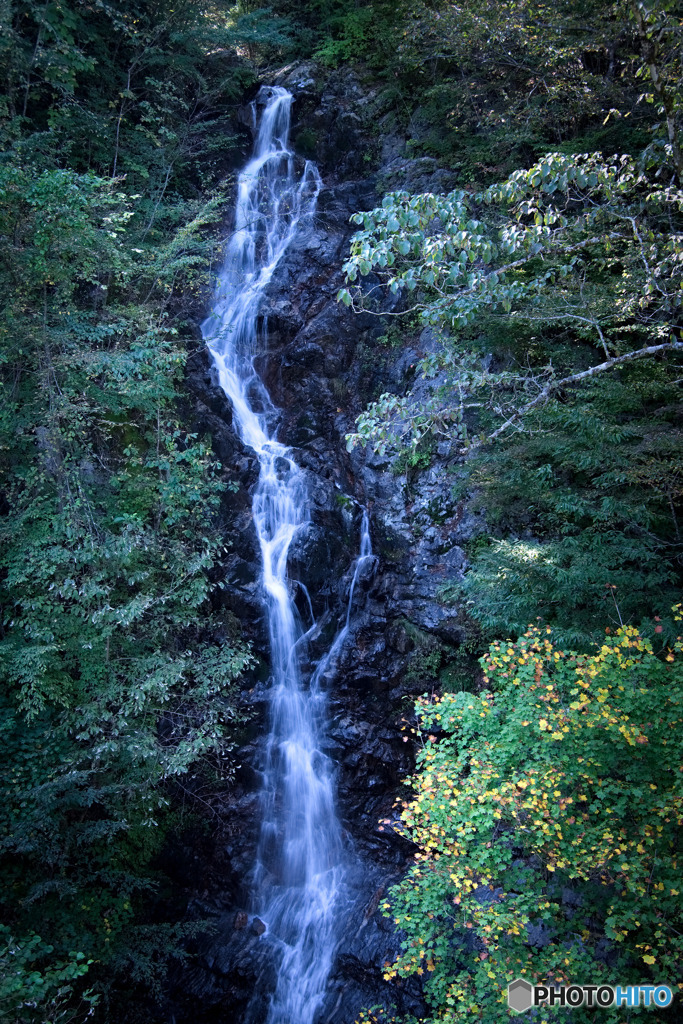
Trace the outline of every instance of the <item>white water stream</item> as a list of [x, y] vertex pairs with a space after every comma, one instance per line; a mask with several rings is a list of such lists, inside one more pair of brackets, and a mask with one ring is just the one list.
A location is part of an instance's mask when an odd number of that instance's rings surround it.
[[292, 95], [281, 87], [262, 88], [256, 104], [263, 106], [253, 157], [239, 176], [235, 227], [217, 284], [213, 311], [201, 327], [224, 391], [233, 405], [235, 426], [242, 440], [258, 455], [260, 473], [253, 500], [253, 516], [262, 556], [262, 583], [270, 636], [271, 658], [270, 725], [265, 757], [262, 825], [254, 881], [254, 909], [267, 926], [268, 936], [282, 955], [267, 1024], [312, 1024], [321, 1005], [338, 937], [337, 926], [345, 875], [340, 824], [335, 810], [333, 765], [320, 748], [324, 727], [324, 695], [319, 683], [332, 669], [349, 631], [354, 591], [359, 575], [372, 557], [367, 514], [363, 515], [360, 555], [355, 564], [345, 623], [306, 685], [300, 666], [303, 633], [287, 577], [287, 555], [295, 534], [310, 521], [304, 476], [288, 448], [276, 439], [277, 412], [253, 364], [259, 349], [258, 317], [262, 294], [302, 222], [313, 215], [321, 183], [316, 166], [308, 161], [299, 177], [288, 144]]

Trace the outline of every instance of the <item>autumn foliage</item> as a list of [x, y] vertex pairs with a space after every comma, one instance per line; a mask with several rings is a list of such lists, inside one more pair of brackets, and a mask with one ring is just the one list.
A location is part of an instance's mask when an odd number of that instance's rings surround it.
[[559, 983], [675, 982], [682, 975], [683, 949], [678, 845], [683, 814], [683, 771], [680, 754], [683, 731], [683, 644], [680, 638], [660, 649], [629, 625], [611, 633], [594, 653], [581, 655], [555, 648], [551, 629], [530, 628], [517, 642], [494, 643], [481, 661], [486, 689], [477, 695], [462, 693], [418, 701], [419, 736], [423, 744], [413, 782], [414, 795], [395, 824], [419, 847], [414, 866], [383, 907], [405, 934], [403, 955], [386, 967], [386, 978], [422, 974], [436, 1020], [452, 1022], [475, 1018], [491, 1022], [508, 1019], [506, 986], [516, 976]]

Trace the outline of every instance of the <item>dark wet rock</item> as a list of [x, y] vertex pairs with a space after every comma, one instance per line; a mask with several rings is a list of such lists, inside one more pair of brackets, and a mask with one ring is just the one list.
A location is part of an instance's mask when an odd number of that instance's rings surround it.
[[436, 158], [424, 156], [413, 160], [405, 156], [406, 147], [395, 137], [389, 141], [393, 143], [395, 156], [388, 162], [383, 164], [379, 180], [382, 191], [390, 191], [405, 190], [413, 192], [451, 192], [457, 185], [457, 175], [453, 172], [439, 167]]
[[399, 873], [387, 873], [386, 868], [373, 867], [365, 864], [349, 880], [358, 896], [343, 920], [343, 933], [336, 956], [321, 1017], [328, 1024], [348, 1024], [357, 1018], [359, 1008], [366, 1005], [369, 993], [375, 993], [374, 1004], [383, 1002], [388, 1006], [394, 1005], [399, 1015], [409, 1014], [424, 1015], [425, 1008], [418, 979], [407, 979], [399, 986], [385, 982], [383, 975], [385, 962], [393, 960], [399, 953], [401, 938], [390, 920], [384, 916], [382, 904], [386, 897], [387, 888], [399, 879]]
[[582, 894], [575, 890], [565, 886], [562, 890], [562, 900], [563, 904], [573, 907], [579, 907], [584, 905], [584, 899]]
[[370, 128], [380, 89], [363, 87], [355, 71], [345, 67], [332, 72], [312, 62], [284, 69], [274, 78], [274, 84], [282, 85], [291, 90], [295, 96], [293, 132], [294, 145], [304, 156], [315, 159], [324, 175], [345, 179], [362, 176], [366, 171], [373, 144], [373, 137]]
[[[212, 931], [196, 940], [193, 961], [183, 973], [183, 986], [175, 994], [174, 1016], [176, 1020], [199, 1022], [223, 1021], [227, 1024], [243, 1024], [256, 989], [265, 994], [273, 988], [276, 979], [277, 965], [268, 946], [252, 928], [234, 929], [227, 915], [218, 915], [214, 921]], [[251, 1018], [256, 1024], [259, 1016]]]
[[526, 925], [527, 935], [527, 943], [533, 947], [542, 948], [548, 945], [552, 942], [555, 934], [543, 921], [531, 922]]

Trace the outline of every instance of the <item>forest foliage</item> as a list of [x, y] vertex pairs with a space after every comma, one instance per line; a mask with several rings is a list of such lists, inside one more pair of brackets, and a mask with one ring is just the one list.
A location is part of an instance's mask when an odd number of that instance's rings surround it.
[[[680, 828], [683, 821], [683, 787], [677, 755], [683, 729], [682, 640], [654, 645], [632, 626], [610, 631], [595, 653], [583, 655], [557, 647], [550, 628], [531, 627], [516, 641], [496, 642], [482, 659], [484, 687], [480, 693], [458, 693], [419, 700], [417, 729], [421, 743], [412, 797], [386, 825], [409, 837], [420, 848], [413, 865], [383, 907], [405, 935], [402, 955], [386, 966], [386, 977], [423, 976], [432, 1011], [429, 1021], [508, 1020], [507, 983], [518, 976], [561, 984], [639, 983], [645, 978], [674, 986], [681, 974]], [[554, 1020], [557, 1008], [540, 1008], [538, 1020]], [[624, 1010], [604, 1011], [606, 1021], [622, 1021]], [[594, 1011], [573, 1011], [576, 1020], [593, 1019]], [[672, 612], [679, 623], [680, 604]]]
[[0, 870], [3, 909], [0, 933], [0, 1016], [7, 1021], [83, 1020], [97, 1006], [106, 1020], [117, 985], [152, 993], [183, 930], [164, 910], [165, 881], [156, 861], [175, 816], [178, 792], [191, 791], [197, 771], [219, 780], [230, 776], [230, 733], [242, 716], [235, 699], [235, 684], [251, 655], [211, 598], [217, 562], [227, 541], [218, 531], [216, 513], [227, 482], [207, 440], [190, 432], [181, 405], [184, 367], [191, 334], [186, 319], [220, 255], [216, 231], [237, 139], [230, 115], [254, 74], [236, 59], [234, 27], [224, 12], [187, 0], [175, 4], [70, 0], [20, 0], [0, 6], [0, 293], [0, 436], [1, 510], [0, 730], [3, 746]]

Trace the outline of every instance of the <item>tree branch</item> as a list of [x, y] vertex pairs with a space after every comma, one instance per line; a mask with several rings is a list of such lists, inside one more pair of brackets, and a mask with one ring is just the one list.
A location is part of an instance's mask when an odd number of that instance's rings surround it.
[[552, 392], [620, 365], [637, 359], [658, 354], [665, 351], [683, 351], [683, 341], [672, 341], [658, 345], [645, 347], [613, 358], [582, 371], [556, 381], [549, 382], [537, 396], [516, 412], [503, 424], [487, 437], [486, 441], [494, 440], [499, 436], [510, 426], [522, 418], [531, 410], [542, 403], [550, 396]]

